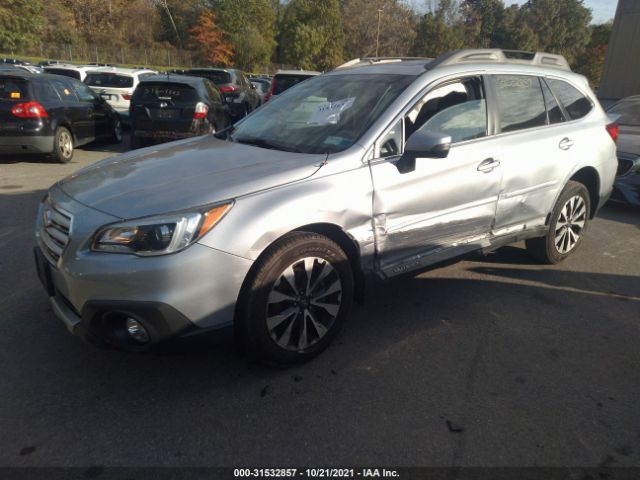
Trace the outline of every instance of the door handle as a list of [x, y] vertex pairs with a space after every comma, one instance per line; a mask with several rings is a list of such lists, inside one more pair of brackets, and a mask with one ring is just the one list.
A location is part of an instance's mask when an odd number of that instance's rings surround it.
[[560, 141], [558, 145], [559, 148], [563, 150], [569, 150], [574, 144], [574, 143], [570, 138], [566, 137]]
[[500, 161], [496, 160], [492, 158], [489, 158], [484, 160], [478, 165], [477, 170], [484, 173], [488, 173], [500, 165]]

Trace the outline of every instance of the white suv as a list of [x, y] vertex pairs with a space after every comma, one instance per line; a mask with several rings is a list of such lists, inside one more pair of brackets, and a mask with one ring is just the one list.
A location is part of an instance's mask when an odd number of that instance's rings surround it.
[[128, 118], [130, 102], [131, 98], [136, 87], [143, 77], [149, 75], [157, 74], [159, 72], [148, 69], [136, 69], [113, 67], [104, 67], [88, 72], [84, 81], [89, 87], [104, 98], [118, 113], [122, 117]]

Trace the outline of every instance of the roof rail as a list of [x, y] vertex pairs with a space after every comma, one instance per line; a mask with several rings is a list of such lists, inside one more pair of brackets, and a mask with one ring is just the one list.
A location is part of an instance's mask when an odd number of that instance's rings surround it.
[[346, 62], [334, 68], [337, 69], [346, 68], [350, 67], [372, 65], [386, 63], [392, 63], [405, 61], [418, 60], [422, 60], [429, 61], [433, 59], [425, 57], [364, 57], [362, 58], [356, 58]]
[[571, 69], [566, 59], [561, 55], [542, 52], [530, 52], [513, 50], [491, 49], [462, 49], [443, 54], [425, 66], [426, 69], [433, 69], [442, 66], [469, 63], [489, 63], [512, 64], [533, 65], [571, 71]]

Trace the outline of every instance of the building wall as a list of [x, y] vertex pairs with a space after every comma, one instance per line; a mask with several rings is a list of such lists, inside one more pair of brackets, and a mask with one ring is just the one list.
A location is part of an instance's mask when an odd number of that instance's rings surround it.
[[606, 56], [603, 74], [598, 91], [598, 96], [602, 99], [617, 99], [627, 96], [640, 94], [640, 0], [619, 0], [614, 21], [613, 29]]

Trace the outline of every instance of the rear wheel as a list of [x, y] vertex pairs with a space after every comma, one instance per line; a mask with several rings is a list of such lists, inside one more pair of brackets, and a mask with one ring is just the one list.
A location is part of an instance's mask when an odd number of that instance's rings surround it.
[[528, 251], [535, 257], [544, 263], [553, 264], [561, 262], [576, 250], [582, 241], [583, 235], [587, 225], [591, 209], [589, 192], [581, 182], [570, 181], [563, 190], [551, 214], [548, 233], [544, 237], [527, 240], [526, 245]]
[[73, 157], [74, 149], [74, 144], [71, 132], [65, 127], [58, 127], [55, 132], [54, 137], [54, 143], [53, 158], [61, 163], [69, 163]]
[[112, 133], [110, 137], [110, 140], [114, 143], [121, 143], [122, 141], [123, 136], [122, 131], [122, 123], [120, 119], [116, 118], [113, 125], [112, 129]]
[[238, 331], [249, 355], [265, 362], [275, 364], [290, 364], [303, 362], [315, 356], [326, 348], [341, 328], [351, 306], [353, 294], [353, 276], [348, 258], [339, 246], [328, 238], [315, 233], [293, 232], [275, 243], [258, 263], [240, 302]]

